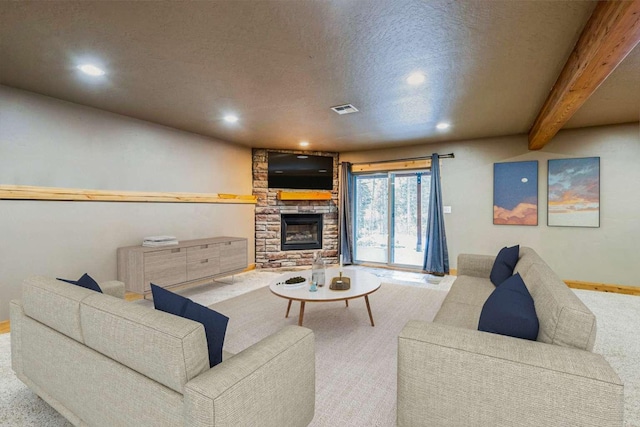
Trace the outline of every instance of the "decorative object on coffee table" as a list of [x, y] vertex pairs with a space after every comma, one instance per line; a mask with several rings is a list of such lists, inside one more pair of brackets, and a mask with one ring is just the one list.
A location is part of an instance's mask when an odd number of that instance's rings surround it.
[[351, 281], [349, 277], [343, 277], [342, 272], [341, 270], [338, 277], [334, 277], [331, 282], [330, 289], [333, 290], [346, 290], [350, 289]]
[[312, 282], [316, 283], [318, 287], [324, 286], [325, 282], [325, 263], [321, 256], [320, 251], [316, 252], [313, 260], [312, 269]]
[[300, 284], [306, 281], [306, 280], [304, 277], [300, 276], [295, 276], [284, 281], [285, 285], [295, 285]]
[[[349, 277], [343, 277], [343, 256], [341, 253], [340, 257], [339, 272], [339, 276], [332, 279], [330, 286], [330, 290], [346, 290], [350, 289], [351, 281]], [[347, 304], [348, 307], [348, 301]]]

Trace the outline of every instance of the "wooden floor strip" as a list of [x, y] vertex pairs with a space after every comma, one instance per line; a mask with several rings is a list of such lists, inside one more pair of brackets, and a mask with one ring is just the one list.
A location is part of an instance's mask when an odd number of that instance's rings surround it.
[[10, 321], [8, 320], [4, 321], [0, 321], [0, 334], [10, 333]]
[[141, 299], [143, 299], [144, 296], [141, 294], [136, 293], [132, 292], [126, 292], [125, 295], [124, 299], [127, 301], [133, 301]]

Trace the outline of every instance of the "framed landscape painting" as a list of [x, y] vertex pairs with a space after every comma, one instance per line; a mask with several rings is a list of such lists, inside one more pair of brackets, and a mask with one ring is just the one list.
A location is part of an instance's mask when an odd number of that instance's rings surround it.
[[548, 161], [548, 226], [595, 227], [600, 227], [600, 157], [591, 157], [589, 158], [557, 159]]
[[525, 161], [521, 162], [494, 163], [494, 191], [493, 214], [493, 223], [499, 225], [538, 225], [538, 161]]

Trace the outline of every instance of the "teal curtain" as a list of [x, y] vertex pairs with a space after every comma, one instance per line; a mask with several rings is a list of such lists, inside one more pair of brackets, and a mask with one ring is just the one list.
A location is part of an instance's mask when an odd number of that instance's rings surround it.
[[440, 178], [439, 155], [434, 153], [431, 160], [431, 182], [429, 206], [425, 242], [425, 254], [423, 270], [433, 275], [442, 276], [449, 273], [449, 261], [445, 229], [444, 223], [442, 198]]

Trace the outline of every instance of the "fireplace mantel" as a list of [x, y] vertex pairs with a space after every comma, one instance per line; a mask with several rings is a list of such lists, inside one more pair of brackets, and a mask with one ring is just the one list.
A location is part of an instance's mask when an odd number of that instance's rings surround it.
[[277, 196], [278, 200], [331, 200], [332, 196], [331, 192], [327, 191], [326, 192], [318, 191], [279, 191]]

